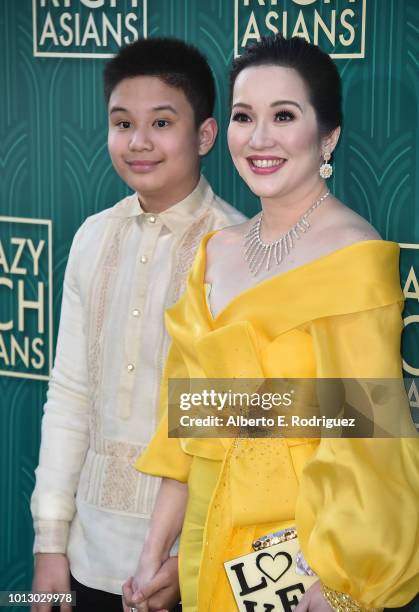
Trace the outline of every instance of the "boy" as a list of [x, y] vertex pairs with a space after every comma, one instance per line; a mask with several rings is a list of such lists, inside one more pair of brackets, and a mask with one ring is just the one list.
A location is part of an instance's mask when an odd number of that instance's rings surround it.
[[[71, 588], [77, 592], [77, 610], [121, 611], [121, 584], [133, 572], [146, 534], [159, 483], [157, 479], [137, 474], [131, 464], [148, 444], [156, 425], [159, 383], [168, 346], [163, 321], [163, 310], [178, 299], [200, 240], [208, 231], [243, 220], [242, 215], [215, 196], [200, 172], [200, 158], [213, 147], [218, 127], [212, 116], [215, 91], [213, 77], [205, 58], [195, 49], [176, 39], [154, 39], [137, 41], [123, 49], [106, 66], [104, 76], [109, 119], [108, 147], [115, 170], [136, 193], [106, 210], [87, 219], [75, 236], [66, 271], [57, 353], [43, 420], [40, 458], [31, 506], [36, 534], [34, 590], [64, 592]], [[165, 569], [168, 584], [150, 600], [150, 609], [170, 608], [176, 601], [176, 558], [170, 558]]]

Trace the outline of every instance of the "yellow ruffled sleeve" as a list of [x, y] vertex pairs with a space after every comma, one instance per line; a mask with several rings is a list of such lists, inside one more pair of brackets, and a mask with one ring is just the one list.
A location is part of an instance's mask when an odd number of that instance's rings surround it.
[[[371, 439], [322, 439], [318, 448], [303, 470], [296, 510], [296, 518], [301, 546], [307, 561], [325, 586], [339, 593], [346, 593], [366, 607], [399, 607], [409, 602], [419, 590], [419, 452], [418, 437]], [[313, 322], [311, 331], [315, 348], [318, 377], [401, 378], [400, 339], [402, 324], [399, 304], [391, 304], [377, 309], [326, 318]], [[407, 402], [400, 410], [408, 410]]]
[[185, 453], [182, 449], [179, 438], [168, 438], [168, 414], [167, 410], [168, 398], [168, 384], [169, 378], [188, 378], [188, 373], [182, 357], [177, 347], [172, 343], [168, 356], [162, 381], [160, 393], [160, 422], [155, 434], [144, 453], [138, 458], [134, 467], [139, 471], [150, 475], [169, 478], [183, 482], [187, 482], [191, 461], [191, 456]]

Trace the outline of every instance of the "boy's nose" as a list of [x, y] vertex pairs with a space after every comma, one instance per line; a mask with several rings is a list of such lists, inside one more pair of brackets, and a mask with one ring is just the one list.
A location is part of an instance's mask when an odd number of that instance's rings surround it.
[[152, 150], [153, 146], [148, 133], [146, 130], [136, 130], [132, 135], [129, 144], [129, 150]]

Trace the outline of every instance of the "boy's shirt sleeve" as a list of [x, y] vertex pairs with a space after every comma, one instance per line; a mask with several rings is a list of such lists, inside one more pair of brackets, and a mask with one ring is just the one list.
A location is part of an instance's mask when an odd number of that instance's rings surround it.
[[84, 226], [82, 226], [75, 236], [70, 253], [64, 280], [61, 315], [55, 360], [44, 410], [39, 464], [36, 470], [36, 483], [31, 503], [35, 534], [34, 552], [66, 553], [70, 523], [75, 513], [75, 496], [81, 471], [89, 445], [89, 416], [90, 406], [88, 392], [87, 350], [85, 316], [80, 293], [78, 278], [79, 271], [87, 262], [80, 261], [78, 246]]

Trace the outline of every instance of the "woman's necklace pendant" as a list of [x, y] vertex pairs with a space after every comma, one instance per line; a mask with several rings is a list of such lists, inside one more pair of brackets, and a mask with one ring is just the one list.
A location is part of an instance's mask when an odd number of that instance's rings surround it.
[[263, 242], [260, 235], [263, 218], [263, 212], [251, 227], [244, 240], [245, 259], [248, 263], [251, 274], [256, 275], [263, 265], [268, 272], [273, 259], [278, 266], [294, 247], [297, 240], [311, 228], [307, 218], [330, 194], [328, 190], [311, 206], [291, 228], [276, 241], [269, 243]]

